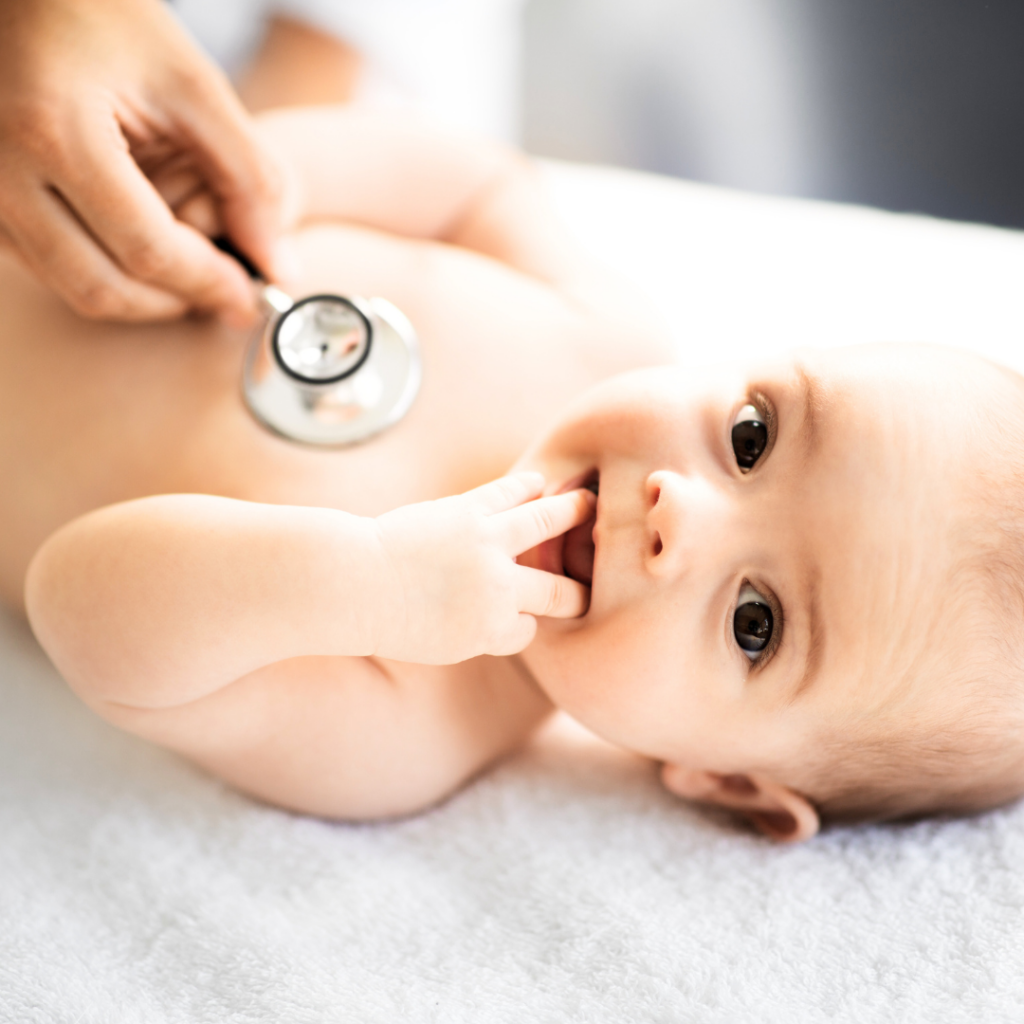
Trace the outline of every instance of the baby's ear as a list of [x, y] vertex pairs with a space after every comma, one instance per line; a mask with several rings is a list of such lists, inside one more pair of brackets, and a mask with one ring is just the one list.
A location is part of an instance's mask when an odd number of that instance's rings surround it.
[[757, 830], [776, 841], [791, 843], [810, 839], [821, 828], [818, 814], [808, 800], [796, 792], [761, 775], [723, 774], [666, 763], [661, 772], [662, 782], [670, 792], [687, 800], [717, 805], [745, 816]]

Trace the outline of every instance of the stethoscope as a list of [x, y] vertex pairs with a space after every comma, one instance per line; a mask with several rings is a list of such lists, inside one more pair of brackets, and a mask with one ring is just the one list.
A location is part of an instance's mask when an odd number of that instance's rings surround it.
[[256, 281], [268, 316], [247, 349], [242, 378], [244, 400], [257, 421], [274, 433], [291, 441], [318, 446], [342, 446], [358, 443], [394, 425], [405, 416], [419, 391], [422, 367], [415, 329], [399, 309], [385, 299], [316, 294], [296, 300], [279, 288], [262, 280], [253, 264], [224, 239], [216, 239], [217, 246], [238, 260]]

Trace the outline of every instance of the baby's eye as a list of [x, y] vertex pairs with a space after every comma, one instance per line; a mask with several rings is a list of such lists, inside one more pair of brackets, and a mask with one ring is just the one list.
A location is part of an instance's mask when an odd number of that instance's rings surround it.
[[768, 430], [761, 414], [755, 406], [748, 404], [740, 408], [733, 425], [731, 434], [733, 448], [740, 471], [747, 472], [752, 468], [767, 446], [768, 438]]
[[742, 587], [739, 596], [733, 624], [735, 638], [743, 652], [752, 661], [756, 660], [759, 654], [767, 645], [772, 637], [773, 625], [773, 614], [766, 600], [748, 584]]

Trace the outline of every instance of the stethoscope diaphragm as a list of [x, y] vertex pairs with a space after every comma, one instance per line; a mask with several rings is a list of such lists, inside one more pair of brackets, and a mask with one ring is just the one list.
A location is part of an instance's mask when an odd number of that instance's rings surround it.
[[420, 388], [421, 362], [417, 336], [409, 320], [394, 305], [383, 299], [320, 294], [294, 300], [278, 287], [260, 281], [251, 264], [222, 239], [216, 244], [239, 260], [259, 283], [268, 316], [251, 342], [245, 358], [242, 383], [245, 402], [257, 420], [274, 433], [289, 440], [309, 445], [342, 446], [359, 443], [397, 423], [408, 411]]

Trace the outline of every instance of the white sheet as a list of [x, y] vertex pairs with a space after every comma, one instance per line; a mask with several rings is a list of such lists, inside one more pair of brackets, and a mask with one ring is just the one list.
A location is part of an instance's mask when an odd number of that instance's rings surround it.
[[[402, 823], [350, 827], [294, 817], [247, 801], [177, 759], [98, 722], [68, 694], [22, 625], [0, 618], [0, 1021], [90, 1024], [270, 1022], [734, 1022], [1020, 1021], [1024, 1014], [1024, 806], [970, 820], [832, 831], [799, 848], [774, 847], [663, 795], [649, 766], [558, 724], [531, 748], [432, 813]], [[626, 174], [554, 167], [551, 184], [569, 221], [611, 261], [650, 282], [690, 357], [719, 358], [738, 347], [896, 338], [968, 343], [1018, 362], [1023, 334], [1024, 238], [1016, 234], [815, 204], [749, 197]]]

